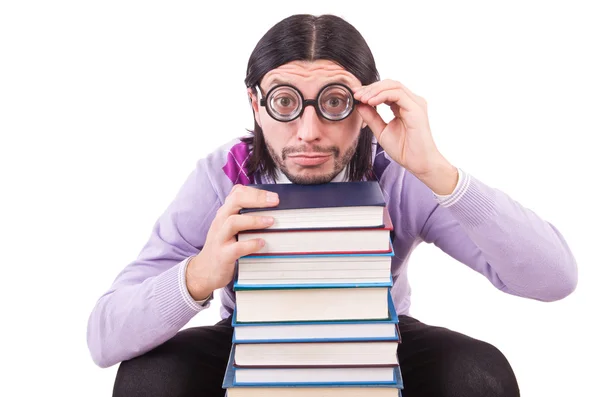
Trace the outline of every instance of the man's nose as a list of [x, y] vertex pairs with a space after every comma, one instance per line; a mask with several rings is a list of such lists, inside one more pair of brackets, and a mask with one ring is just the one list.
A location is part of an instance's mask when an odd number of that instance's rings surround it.
[[315, 106], [307, 106], [304, 110], [303, 114], [299, 119], [299, 126], [297, 134], [298, 139], [308, 142], [320, 139], [321, 133], [320, 131], [321, 127], [321, 121], [314, 107]]

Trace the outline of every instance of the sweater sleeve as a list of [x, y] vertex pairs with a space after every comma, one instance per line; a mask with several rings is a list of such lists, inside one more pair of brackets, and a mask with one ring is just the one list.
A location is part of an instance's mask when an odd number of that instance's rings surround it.
[[[577, 284], [578, 274], [576, 261], [563, 236], [555, 226], [541, 218], [531, 210], [523, 206], [498, 189], [491, 188], [462, 170], [462, 177], [454, 192], [448, 196], [436, 196], [422, 184], [419, 189], [429, 197], [420, 197], [420, 203], [435, 200], [431, 211], [424, 215], [419, 235], [425, 242], [433, 243], [454, 258], [484, 275], [500, 290], [518, 296], [544, 301], [554, 301], [564, 298], [574, 290]], [[410, 185], [421, 183], [413, 177], [415, 181]]]
[[208, 306], [199, 304], [192, 299], [185, 285], [185, 269], [190, 257], [198, 253], [205, 241], [206, 235], [219, 206], [220, 202], [207, 175], [205, 161], [200, 160], [179, 191], [175, 198], [156, 222], [151, 232], [149, 239], [137, 257], [122, 270], [106, 293], [99, 298], [88, 319], [87, 340], [92, 359], [99, 367], [107, 367], [142, 354], [171, 338], [196, 314]]

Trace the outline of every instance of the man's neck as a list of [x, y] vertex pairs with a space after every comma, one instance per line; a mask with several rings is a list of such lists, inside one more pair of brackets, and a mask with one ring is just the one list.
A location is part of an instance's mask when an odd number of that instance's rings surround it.
[[[275, 178], [275, 183], [279, 184], [292, 183], [286, 176], [279, 168], [277, 168]], [[346, 167], [339, 172], [330, 182], [345, 182], [346, 180], [345, 173], [346, 175]]]

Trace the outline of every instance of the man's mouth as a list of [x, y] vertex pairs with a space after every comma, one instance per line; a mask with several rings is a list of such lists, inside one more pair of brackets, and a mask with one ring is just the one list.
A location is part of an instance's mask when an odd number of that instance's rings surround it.
[[324, 154], [320, 153], [316, 154], [312, 153], [294, 153], [296, 154], [286, 156], [291, 159], [291, 161], [298, 165], [305, 166], [315, 166], [320, 165], [326, 162], [331, 156], [331, 154]]

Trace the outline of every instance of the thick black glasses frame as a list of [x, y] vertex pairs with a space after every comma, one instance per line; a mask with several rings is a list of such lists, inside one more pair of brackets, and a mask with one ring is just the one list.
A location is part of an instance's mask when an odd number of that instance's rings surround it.
[[[318, 93], [316, 99], [304, 99], [301, 91], [292, 85], [286, 84], [277, 85], [271, 88], [267, 93], [263, 99], [262, 96], [262, 91], [259, 85], [256, 86], [257, 91], [260, 95], [259, 102], [260, 105], [265, 107], [269, 115], [274, 119], [281, 122], [290, 122], [302, 116], [304, 111], [307, 106], [313, 106], [320, 117], [332, 121], [340, 121], [351, 115], [354, 110], [357, 101], [354, 98], [352, 90], [346, 85], [339, 83], [330, 83], [321, 88]], [[322, 113], [318, 105], [318, 100], [324, 91], [331, 86], [339, 86], [345, 88], [351, 93], [352, 104], [350, 110], [346, 116], [338, 119], [333, 119], [329, 118]], [[282, 87], [288, 87], [296, 91], [299, 95], [301, 102], [301, 110], [293, 119], [282, 119], [271, 113], [271, 109], [267, 104], [267, 100], [273, 91]]]

